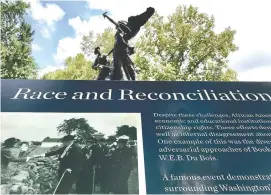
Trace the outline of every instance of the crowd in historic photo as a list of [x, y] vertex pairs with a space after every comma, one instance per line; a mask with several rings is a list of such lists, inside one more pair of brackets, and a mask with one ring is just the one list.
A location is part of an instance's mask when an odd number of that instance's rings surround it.
[[[138, 181], [137, 136], [137, 132], [138, 128], [137, 124], [133, 125], [124, 124], [119, 126], [112, 126], [110, 130], [111, 132], [106, 135], [95, 129], [89, 125], [89, 120], [82, 118], [72, 118], [63, 120], [54, 130], [65, 135], [57, 138], [46, 137], [41, 141], [25, 141], [14, 136], [3, 140], [1, 146], [1, 192], [7, 194], [13, 194], [17, 193], [24, 194], [90, 194], [96, 193], [103, 194], [138, 194], [139, 190]], [[30, 116], [29, 122], [32, 120]]]

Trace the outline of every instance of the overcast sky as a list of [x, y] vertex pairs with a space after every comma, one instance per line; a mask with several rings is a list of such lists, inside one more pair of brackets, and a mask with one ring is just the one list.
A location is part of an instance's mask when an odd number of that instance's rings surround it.
[[65, 59], [70, 56], [74, 56], [80, 52], [80, 43], [82, 39], [82, 35], [86, 34], [90, 31], [101, 32], [107, 27], [112, 27], [112, 24], [102, 17], [103, 11], [108, 11], [115, 20], [125, 20], [132, 15], [136, 15], [145, 11], [148, 6], [153, 6], [160, 15], [166, 16], [174, 12], [177, 5], [192, 5], [198, 7], [200, 12], [206, 13], [215, 17], [216, 31], [219, 32], [230, 26], [233, 29], [237, 31], [235, 38], [235, 43], [239, 46], [239, 50], [229, 57], [229, 65], [238, 72], [239, 81], [271, 81], [270, 73], [271, 71], [271, 27], [270, 23], [271, 13], [270, 9], [271, 5], [271, 0], [170, 0], [166, 1], [162, 0], [109, 0], [61, 1], [24, 0], [31, 3], [31, 8], [27, 17], [27, 21], [31, 23], [36, 33], [35, 34], [33, 45], [33, 56], [38, 63], [40, 68], [40, 75], [53, 70], [63, 68]]
[[1, 113], [1, 142], [11, 137], [15, 137], [21, 140], [28, 141], [42, 141], [46, 137], [57, 138], [62, 136], [58, 134], [56, 129], [58, 125], [62, 123], [65, 119], [76, 118], [84, 118], [88, 120], [89, 125], [98, 131], [106, 135], [111, 135], [115, 133], [118, 126], [125, 125], [134, 126], [138, 129], [141, 129], [141, 122], [140, 114], [127, 113], [101, 113], [103, 114], [95, 113]]

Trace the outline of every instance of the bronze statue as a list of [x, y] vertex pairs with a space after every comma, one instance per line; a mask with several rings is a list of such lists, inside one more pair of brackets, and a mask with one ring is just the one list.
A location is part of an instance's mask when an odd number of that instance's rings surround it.
[[[97, 55], [94, 65], [94, 67], [99, 67], [99, 65], [103, 65], [102, 69], [97, 79], [98, 80], [105, 80], [106, 78], [110, 78], [109, 80], [136, 80], [135, 70], [135, 66], [131, 59], [130, 60], [130, 55], [134, 54], [134, 47], [129, 46], [128, 42], [137, 35], [141, 27], [145, 25], [146, 23], [154, 13], [156, 9], [149, 7], [146, 11], [139, 15], [129, 17], [127, 22], [123, 21], [116, 22], [108, 16], [106, 12], [102, 15], [115, 25], [117, 31], [115, 35], [115, 44], [113, 49], [106, 55], [102, 56], [99, 52], [99, 48], [96, 48], [94, 53]], [[109, 54], [113, 53], [112, 72], [109, 67], [110, 62], [106, 59]]]

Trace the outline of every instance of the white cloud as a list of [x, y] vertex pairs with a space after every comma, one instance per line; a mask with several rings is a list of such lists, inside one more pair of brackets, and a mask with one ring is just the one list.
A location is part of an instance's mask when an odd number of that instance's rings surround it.
[[43, 49], [42, 47], [41, 47], [37, 44], [33, 43], [32, 46], [32, 50], [35, 51], [39, 51]]
[[77, 54], [80, 53], [80, 47], [81, 37], [79, 36], [74, 38], [68, 37], [66, 37], [60, 40], [59, 39], [57, 50], [55, 54], [53, 54], [53, 57], [56, 63], [63, 64], [66, 58], [69, 57], [73, 57]]
[[239, 81], [271, 81], [271, 75], [270, 77], [271, 69], [271, 63], [269, 66], [265, 66], [261, 67], [253, 68], [246, 71], [240, 72], [239, 73], [238, 77]]
[[38, 4], [32, 4], [32, 15], [33, 19], [44, 22], [45, 23], [49, 26], [54, 25], [54, 23], [60, 20], [64, 17], [65, 13], [60, 7], [55, 4], [46, 4], [44, 8], [41, 4], [37, 3]]
[[50, 65], [48, 66], [47, 66], [38, 70], [38, 78], [41, 78], [44, 74], [55, 71], [60, 69], [61, 70], [65, 69], [64, 68], [64, 66], [54, 66]]
[[81, 18], [77, 16], [76, 18], [69, 19], [69, 24], [74, 30], [76, 35], [82, 35], [86, 34], [90, 31], [94, 31], [97, 33], [101, 33], [106, 27], [110, 26], [106, 20], [101, 16], [93, 16], [91, 17], [87, 20], [81, 20]]
[[56, 28], [55, 29], [56, 22], [62, 20], [65, 14], [65, 13], [58, 5], [54, 4], [45, 4], [45, 6], [42, 5], [39, 0], [23, 0], [25, 1], [29, 3], [30, 3], [31, 7], [30, 9], [30, 13], [33, 19], [39, 22], [40, 29], [41, 33], [44, 37], [45, 38], [50, 38], [52, 33], [54, 32]]
[[77, 54], [81, 52], [80, 46], [82, 39], [83, 35], [87, 35], [90, 31], [94, 31], [96, 33], [101, 33], [107, 27], [111, 25], [101, 17], [103, 16], [93, 16], [88, 19], [90, 20], [83, 20], [79, 17], [73, 18], [68, 21], [69, 25], [73, 28], [75, 34], [74, 38], [70, 37], [66, 37], [60, 40], [59, 40], [57, 49], [56, 53], [53, 54], [54, 59], [56, 63], [60, 64], [64, 62], [66, 58], [70, 56], [73, 57]]

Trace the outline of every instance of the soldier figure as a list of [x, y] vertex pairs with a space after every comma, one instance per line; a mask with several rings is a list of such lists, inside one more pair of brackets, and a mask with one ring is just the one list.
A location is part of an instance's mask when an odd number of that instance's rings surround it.
[[105, 158], [106, 152], [105, 147], [104, 145], [105, 141], [103, 138], [99, 138], [97, 137], [94, 142], [93, 140], [89, 141], [87, 145], [84, 150], [87, 157], [85, 159], [84, 167], [81, 173], [78, 181], [77, 184], [79, 190], [78, 193], [81, 194], [91, 194], [95, 192], [95, 187], [98, 183], [99, 184], [102, 191], [105, 191], [103, 183], [103, 172], [102, 170], [103, 166], [103, 162], [105, 162]]
[[[82, 169], [84, 160], [83, 154], [81, 148], [75, 143], [74, 142], [74, 136], [70, 135], [69, 135], [62, 137], [62, 142], [64, 146], [57, 150], [40, 155], [36, 155], [33, 157], [48, 157], [56, 155], [59, 155], [59, 159], [58, 157], [59, 162], [58, 179], [60, 182], [57, 188], [55, 193], [58, 194], [68, 194], [70, 191], [73, 185], [77, 179]], [[70, 169], [72, 171], [70, 173], [66, 172], [67, 169]]]
[[114, 175], [118, 175], [118, 178], [115, 178], [114, 187], [114, 194], [128, 194], [128, 181], [131, 171], [133, 167], [133, 157], [134, 155], [132, 149], [127, 146], [128, 138], [129, 137], [124, 136], [120, 138], [119, 138], [117, 147], [115, 151], [114, 151], [112, 155], [113, 167]]
[[95, 48], [94, 54], [98, 55], [97, 56], [97, 57], [94, 62], [92, 66], [92, 68], [96, 70], [100, 68], [101, 69], [99, 74], [97, 78], [97, 80], [106, 80], [106, 79], [110, 74], [110, 65], [111, 67], [109, 60], [108, 62], [107, 57], [106, 55], [102, 55], [100, 52], [100, 47], [96, 47], [98, 48]]

